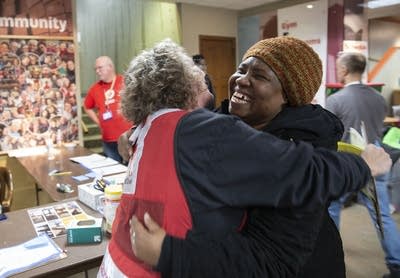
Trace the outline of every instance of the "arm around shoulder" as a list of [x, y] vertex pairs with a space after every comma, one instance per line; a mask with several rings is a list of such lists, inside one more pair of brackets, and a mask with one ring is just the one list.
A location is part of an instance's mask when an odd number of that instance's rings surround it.
[[215, 240], [208, 238], [203, 234], [199, 235], [190, 232], [186, 239], [180, 239], [166, 235], [162, 248], [162, 250], [156, 270], [161, 272], [163, 278], [199, 278], [206, 277], [211, 278], [230, 277], [234, 278], [253, 277], [277, 277], [275, 276], [268, 276], [269, 271], [273, 271], [273, 267], [268, 270], [268, 262], [262, 261], [262, 254], [258, 259], [256, 255], [252, 254], [251, 247], [251, 241], [244, 237], [239, 232], [231, 232], [223, 240]]
[[[177, 144], [178, 152], [177, 163], [186, 191], [200, 186], [205, 188], [200, 192], [206, 192], [223, 205], [238, 207], [263, 206], [285, 208], [300, 207], [313, 209], [317, 206], [323, 205], [333, 196], [356, 190], [365, 185], [366, 181], [370, 176], [369, 168], [361, 158], [324, 149], [314, 149], [311, 145], [304, 143], [296, 143], [280, 140], [271, 135], [256, 131], [245, 124], [237, 118], [231, 117], [213, 116], [214, 118], [201, 119], [197, 122], [183, 122], [178, 133], [179, 137]], [[200, 203], [203, 197], [197, 196]]]

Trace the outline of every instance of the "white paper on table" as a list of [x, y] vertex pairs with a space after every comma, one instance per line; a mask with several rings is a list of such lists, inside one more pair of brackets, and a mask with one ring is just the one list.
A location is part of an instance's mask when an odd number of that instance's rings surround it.
[[106, 166], [108, 167], [103, 167], [92, 169], [92, 171], [98, 175], [104, 176], [109, 175], [125, 172], [126, 172], [127, 168], [127, 167], [121, 164], [116, 164], [118, 165]]
[[81, 163], [83, 166], [91, 170], [97, 168], [109, 166], [119, 164], [119, 162], [111, 158], [107, 158], [109, 157], [106, 158], [101, 160], [96, 161], [88, 162]]
[[56, 243], [45, 234], [44, 234], [21, 244], [11, 247], [0, 249], [0, 277], [7, 277], [13, 274], [19, 273], [54, 260], [66, 257], [66, 254], [58, 247]]
[[106, 157], [99, 154], [90, 154], [92, 155], [83, 156], [71, 157], [70, 160], [81, 164], [84, 163], [94, 162], [106, 159]]

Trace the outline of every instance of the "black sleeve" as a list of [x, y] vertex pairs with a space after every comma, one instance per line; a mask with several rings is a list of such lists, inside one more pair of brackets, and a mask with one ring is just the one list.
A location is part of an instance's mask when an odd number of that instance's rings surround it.
[[[156, 270], [161, 272], [163, 278], [171, 277], [178, 278], [214, 277], [218, 278], [222, 277], [255, 278], [296, 277], [300, 269], [305, 263], [312, 251], [314, 242], [319, 230], [319, 227], [298, 227], [298, 222], [292, 221], [288, 224], [284, 217], [275, 217], [274, 212], [268, 217], [260, 209], [249, 218], [250, 224], [242, 233], [234, 232], [229, 233], [222, 239], [216, 240], [209, 238], [205, 234], [195, 235], [194, 232], [189, 232], [185, 240], [167, 236], [162, 247], [162, 252]], [[320, 216], [312, 214], [304, 217], [307, 224], [310, 217], [314, 218]]]
[[[258, 266], [258, 259], [260, 263], [266, 260], [262, 257], [265, 252], [258, 252], [257, 245], [252, 246], [251, 241], [246, 239], [239, 233], [231, 233], [222, 241], [218, 241], [208, 238], [204, 234], [199, 237], [190, 232], [185, 240], [169, 236], [165, 238], [162, 248], [162, 252], [156, 270], [160, 272], [163, 278], [215, 278], [228, 277], [232, 278], [261, 277], [285, 277], [279, 274], [283, 272], [274, 272], [274, 268], [271, 268], [273, 273], [269, 276], [264, 276], [268, 272]], [[271, 258], [271, 265], [275, 265], [274, 264]]]
[[[309, 145], [288, 143], [250, 129], [235, 118], [218, 119], [216, 119], [182, 122], [177, 133], [178, 167], [191, 206], [212, 206], [216, 203], [228, 204], [234, 206], [258, 206], [287, 207], [300, 206], [312, 208], [326, 200], [330, 196], [339, 196], [347, 190], [356, 190], [364, 184], [369, 175], [369, 169], [361, 159], [351, 155], [339, 154], [324, 150], [313, 150]], [[232, 232], [221, 240], [214, 240], [205, 234], [197, 235], [191, 230], [185, 240], [167, 236], [164, 240], [160, 257], [156, 270], [161, 272], [163, 277], [185, 278], [208, 277], [294, 277], [304, 258], [311, 253], [311, 249], [307, 249], [308, 244], [300, 244], [294, 236], [291, 243], [281, 246], [289, 238], [281, 239], [285, 231], [273, 231], [261, 240], [257, 233], [266, 234], [273, 227], [279, 227], [272, 222], [275, 217], [265, 220], [263, 215], [257, 219], [264, 219], [263, 227], [259, 226], [243, 234]], [[209, 201], [208, 194], [216, 198]], [[199, 138], [198, 129], [202, 130]]]
[[190, 205], [195, 211], [223, 206], [238, 207], [260, 206], [286, 208], [291, 208], [300, 206], [304, 209], [312, 209], [325, 204], [328, 199], [335, 199], [347, 192], [358, 190], [365, 185], [370, 176], [370, 170], [362, 158], [351, 154], [339, 153], [321, 148], [316, 150], [310, 145], [302, 142], [296, 143], [280, 140], [273, 136], [265, 133], [256, 131], [234, 116], [226, 116], [200, 110], [191, 113], [183, 119], [178, 127], [176, 135], [176, 146], [177, 170], [186, 194], [190, 196]]

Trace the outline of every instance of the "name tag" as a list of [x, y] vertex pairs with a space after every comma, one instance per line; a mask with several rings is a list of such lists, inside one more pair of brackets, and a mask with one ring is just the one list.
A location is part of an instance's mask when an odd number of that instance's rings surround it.
[[103, 116], [103, 120], [108, 120], [112, 118], [112, 112], [111, 111], [107, 111], [105, 112], [104, 112], [102, 116]]

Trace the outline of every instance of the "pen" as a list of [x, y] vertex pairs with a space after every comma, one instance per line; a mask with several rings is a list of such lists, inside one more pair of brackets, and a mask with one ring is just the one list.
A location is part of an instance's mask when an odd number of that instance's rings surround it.
[[53, 176], [59, 176], [70, 175], [73, 173], [70, 171], [67, 171], [63, 172], [58, 172], [51, 175]]

